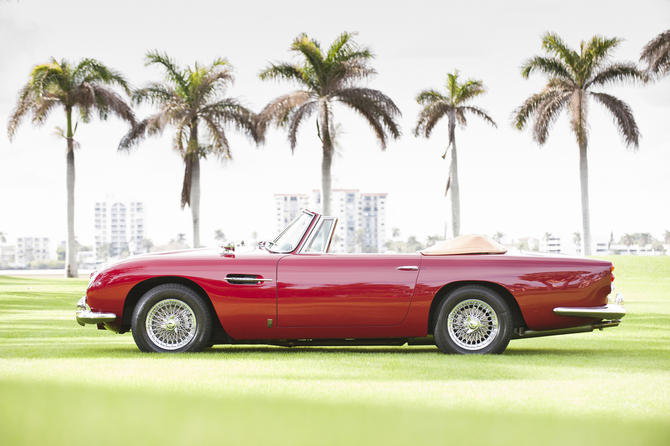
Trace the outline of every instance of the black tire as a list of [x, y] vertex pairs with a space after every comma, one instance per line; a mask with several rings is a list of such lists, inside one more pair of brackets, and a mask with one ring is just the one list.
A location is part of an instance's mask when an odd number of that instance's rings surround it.
[[202, 351], [211, 341], [212, 329], [212, 316], [208, 307], [201, 297], [193, 290], [186, 286], [178, 284], [164, 284], [151, 289], [140, 299], [134, 310], [131, 323], [132, 334], [136, 344], [142, 352], [166, 352], [173, 353]]
[[478, 285], [468, 285], [456, 289], [446, 296], [438, 306], [436, 321], [434, 329], [434, 338], [437, 346], [444, 354], [500, 354], [505, 350], [510, 341], [513, 329], [513, 321], [511, 312], [505, 300], [498, 294], [489, 288]]

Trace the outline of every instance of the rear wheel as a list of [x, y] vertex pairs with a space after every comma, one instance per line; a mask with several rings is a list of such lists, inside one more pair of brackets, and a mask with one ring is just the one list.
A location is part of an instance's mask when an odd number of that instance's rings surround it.
[[445, 297], [439, 306], [434, 331], [434, 338], [437, 346], [443, 353], [472, 354], [499, 354], [503, 352], [510, 341], [513, 328], [511, 313], [507, 304], [500, 295], [488, 288], [478, 285], [467, 285], [453, 291]]
[[200, 352], [210, 343], [212, 331], [212, 321], [209, 309], [201, 297], [192, 289], [180, 284], [164, 284], [149, 290], [139, 301], [133, 313], [131, 327], [134, 339], [139, 349], [144, 352]]

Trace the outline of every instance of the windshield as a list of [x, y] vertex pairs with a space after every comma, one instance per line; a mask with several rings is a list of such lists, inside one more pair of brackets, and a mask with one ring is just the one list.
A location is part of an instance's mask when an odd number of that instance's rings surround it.
[[313, 219], [315, 215], [304, 212], [294, 219], [274, 241], [269, 243], [268, 249], [273, 252], [288, 252], [292, 251], [296, 248]]

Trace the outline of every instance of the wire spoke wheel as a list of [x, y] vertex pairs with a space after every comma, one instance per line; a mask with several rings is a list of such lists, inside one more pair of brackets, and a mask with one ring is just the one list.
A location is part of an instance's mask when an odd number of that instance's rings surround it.
[[469, 299], [461, 302], [454, 307], [449, 313], [447, 320], [447, 327], [449, 336], [454, 343], [465, 350], [480, 350], [491, 344], [495, 339], [499, 332], [499, 326], [498, 317], [494, 309], [487, 303], [481, 300], [475, 299]]
[[162, 349], [170, 351], [177, 350], [187, 345], [195, 337], [197, 326], [196, 317], [191, 307], [181, 300], [175, 299], [167, 299], [157, 302], [149, 311], [146, 318], [146, 332], [153, 343]]

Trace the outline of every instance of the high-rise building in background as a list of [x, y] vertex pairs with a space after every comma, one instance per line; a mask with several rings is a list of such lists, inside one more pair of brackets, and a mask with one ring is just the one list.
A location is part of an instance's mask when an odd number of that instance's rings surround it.
[[[331, 245], [330, 252], [384, 252], [387, 239], [386, 232], [386, 213], [387, 193], [363, 193], [355, 189], [333, 189], [331, 193], [331, 213], [339, 219]], [[302, 209], [307, 208], [317, 212], [322, 212], [321, 190], [313, 190], [311, 195], [297, 194], [275, 194], [275, 198], [277, 210], [277, 224], [278, 230], [283, 229]]]
[[142, 240], [146, 237], [146, 208], [142, 202], [129, 202], [108, 201], [95, 203], [95, 249], [96, 257], [101, 258], [100, 250], [108, 244], [110, 258], [120, 256], [128, 247], [129, 243], [134, 240], [136, 253], [144, 252]]

